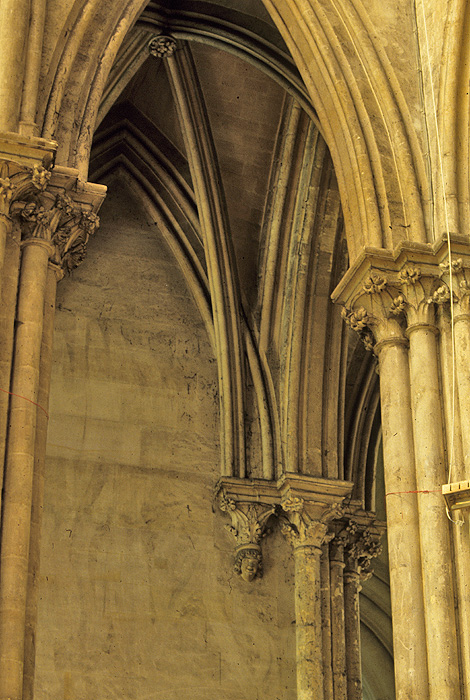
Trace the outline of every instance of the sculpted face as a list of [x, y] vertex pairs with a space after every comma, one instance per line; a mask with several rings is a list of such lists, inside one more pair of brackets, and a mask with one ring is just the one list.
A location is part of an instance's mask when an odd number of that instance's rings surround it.
[[243, 557], [240, 568], [240, 575], [245, 581], [250, 582], [255, 578], [258, 572], [259, 567], [259, 563], [258, 559], [248, 555]]

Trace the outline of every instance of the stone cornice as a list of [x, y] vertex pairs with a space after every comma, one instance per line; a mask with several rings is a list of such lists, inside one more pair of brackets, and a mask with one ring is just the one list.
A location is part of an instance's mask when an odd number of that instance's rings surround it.
[[291, 497], [302, 498], [307, 501], [318, 502], [325, 505], [329, 505], [340, 502], [350, 495], [353, 486], [352, 482], [325, 478], [294, 473], [285, 473], [276, 481], [272, 481], [260, 479], [242, 479], [235, 477], [220, 477], [216, 487], [216, 495], [222, 490], [232, 499], [254, 503], [263, 503], [269, 505], [279, 505], [284, 498]]
[[[227, 528], [235, 538], [236, 544], [235, 571], [247, 580], [252, 580], [261, 571], [261, 539], [266, 533], [267, 521], [271, 515], [277, 516], [281, 524], [282, 531], [295, 549], [308, 547], [318, 548], [334, 535], [328, 532], [328, 523], [344, 515], [343, 501], [350, 496], [353, 484], [349, 482], [292, 473], [282, 474], [277, 482], [259, 479], [241, 479], [234, 477], [222, 477], [218, 482], [214, 493], [218, 500], [220, 509], [231, 517], [232, 524]], [[253, 560], [255, 553], [258, 560], [258, 569], [251, 578], [247, 578], [242, 567], [243, 549], [247, 557]]]
[[33, 168], [35, 165], [50, 169], [54, 162], [55, 154], [58, 144], [54, 141], [36, 137], [23, 137], [15, 133], [3, 132], [0, 135], [0, 159], [13, 161], [26, 168]]
[[[433, 276], [438, 278], [440, 270], [439, 266], [448, 259], [448, 245], [447, 238], [443, 237], [432, 245], [404, 241], [398, 248], [393, 251], [387, 249], [365, 248], [356, 259], [332, 293], [331, 297], [334, 302], [347, 306], [353, 304], [356, 298], [363, 293], [362, 286], [363, 280], [374, 274], [386, 274], [390, 284], [397, 284], [399, 272], [407, 266], [419, 266], [423, 277]], [[452, 234], [451, 240], [452, 256], [465, 258], [470, 256], [470, 248], [468, 236]]]

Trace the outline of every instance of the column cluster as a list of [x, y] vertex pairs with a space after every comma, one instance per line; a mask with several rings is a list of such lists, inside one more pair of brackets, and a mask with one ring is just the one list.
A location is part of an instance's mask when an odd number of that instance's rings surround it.
[[[449, 262], [446, 258], [446, 248], [442, 245], [433, 251], [427, 246], [410, 249], [403, 248], [397, 256], [367, 256], [355, 269], [351, 269], [335, 292], [336, 299], [344, 305], [343, 316], [352, 329], [360, 333], [367, 347], [377, 354], [379, 364], [388, 533], [397, 700], [413, 698], [440, 700], [460, 698], [467, 656], [457, 644], [456, 597], [459, 591], [459, 574], [455, 575], [451, 556], [453, 535], [440, 489], [448, 478], [448, 459], [455, 439], [452, 406], [450, 303], [461, 304], [456, 314], [459, 319], [467, 290], [459, 278], [461, 263], [452, 262], [456, 284], [449, 286]], [[455, 323], [456, 345], [469, 350], [459, 338], [459, 324]], [[463, 395], [459, 388], [464, 411], [469, 404], [469, 394]], [[468, 381], [462, 367], [458, 373], [458, 383]]]
[[[246, 581], [252, 581], [261, 570], [261, 541], [271, 528], [278, 526], [292, 548], [295, 566], [295, 599], [297, 690], [299, 700], [362, 700], [360, 648], [359, 594], [363, 578], [370, 576], [370, 562], [380, 551], [380, 539], [385, 525], [376, 522], [373, 514], [362, 511], [358, 505], [350, 501], [351, 483], [296, 474], [286, 474], [276, 482], [222, 478], [218, 486], [219, 507], [230, 516], [232, 524], [226, 527], [235, 539], [235, 570]], [[245, 550], [249, 568], [253, 550], [258, 568], [251, 567], [252, 575], [248, 576], [238, 561]]]
[[53, 319], [57, 281], [83, 260], [88, 239], [100, 222], [96, 214], [105, 195], [106, 187], [80, 182], [76, 171], [66, 168], [52, 169], [54, 145], [39, 139], [24, 144], [19, 138], [15, 152], [11, 134], [5, 144], [0, 138], [0, 287], [2, 296], [0, 360], [0, 413], [2, 498], [1, 509], [0, 614], [0, 698], [18, 699], [31, 696], [34, 661], [34, 636], [37, 594], [36, 586], [39, 560], [40, 515], [42, 504], [44, 462], [47, 424], [47, 411], [52, 350]]

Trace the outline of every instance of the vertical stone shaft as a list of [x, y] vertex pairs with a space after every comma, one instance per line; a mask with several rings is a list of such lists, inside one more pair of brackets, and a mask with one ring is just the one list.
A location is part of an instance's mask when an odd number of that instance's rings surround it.
[[394, 656], [397, 700], [425, 700], [429, 698], [426, 651], [422, 641], [425, 637], [423, 594], [420, 574], [421, 562], [416, 494], [410, 492], [416, 491], [408, 354], [404, 339], [398, 338], [390, 341], [384, 340], [376, 345], [376, 351], [379, 358], [384, 460], [385, 464], [385, 485], [387, 497], [387, 529], [389, 552]]
[[456, 374], [457, 379], [463, 452], [466, 476], [461, 478], [470, 478], [470, 374], [468, 370], [468, 359], [470, 355], [470, 314], [460, 314], [455, 316], [454, 334], [455, 332], [455, 352]]
[[330, 576], [329, 553], [328, 545], [322, 546], [322, 554], [320, 559], [321, 579], [321, 606], [322, 610], [321, 617], [323, 645], [322, 643], [323, 671], [324, 700], [334, 700], [332, 657], [332, 628], [330, 587], [331, 589]]
[[[447, 421], [447, 433], [449, 441], [453, 440], [453, 461], [450, 481], [458, 481], [470, 478], [470, 389], [470, 381], [468, 369], [468, 354], [470, 347], [470, 314], [460, 314], [455, 317], [455, 330], [456, 372], [458, 391], [458, 402], [454, 407], [455, 411], [452, 416], [452, 402], [448, 400]], [[470, 569], [470, 521], [468, 510], [460, 510], [452, 517], [456, 520], [465, 522], [464, 527], [453, 525], [453, 540], [454, 544], [458, 601], [457, 612], [459, 620], [459, 639], [461, 655], [462, 677], [465, 700], [470, 700], [470, 627], [468, 623], [470, 616], [470, 582], [468, 573]], [[441, 358], [447, 361], [447, 370], [442, 373], [444, 379], [453, 376], [449, 360], [451, 357], [450, 324], [443, 322], [445, 317], [441, 313]], [[448, 387], [448, 393], [452, 393], [452, 387]], [[446, 346], [443, 350], [442, 346], [446, 339]]]
[[11, 234], [12, 228], [12, 222], [9, 216], [3, 213], [0, 213], [0, 284], [3, 284], [2, 280], [3, 278], [3, 271], [6, 252], [7, 240]]
[[39, 378], [40, 352], [42, 339], [44, 303], [50, 245], [40, 239], [30, 239], [24, 247], [21, 267], [12, 380], [12, 391], [6, 459], [1, 547], [0, 590], [0, 699], [20, 700], [22, 696], [24, 652], [24, 634], [26, 606], [34, 460], [36, 418]]
[[345, 622], [344, 589], [343, 575], [344, 571], [344, 554], [342, 545], [338, 545], [333, 542], [330, 546], [330, 585], [331, 607], [332, 649], [332, 664], [333, 674], [334, 700], [347, 700], [346, 667]]
[[295, 570], [295, 603], [296, 625], [297, 667], [297, 700], [324, 700], [323, 683], [322, 628], [321, 619], [321, 573], [320, 566], [321, 548], [309, 545], [294, 546]]
[[46, 412], [48, 408], [51, 371], [52, 365], [52, 354], [57, 278], [61, 275], [60, 269], [49, 264], [45, 294], [43, 332], [40, 356], [40, 365], [35, 446], [35, 462], [34, 469], [30, 537], [28, 582], [25, 635], [24, 678], [23, 696], [24, 700], [32, 700], [33, 696], [34, 667], [35, 663], [35, 632], [37, 619], [40, 552], [40, 534], [42, 518], [44, 487], [44, 477], [48, 419]]
[[32, 0], [31, 11], [31, 17], [29, 30], [28, 43], [25, 66], [25, 75], [24, 79], [22, 101], [20, 114], [21, 122], [20, 126], [22, 133], [29, 133], [34, 136], [38, 90], [41, 71], [42, 48], [47, 0]]
[[444, 448], [438, 365], [436, 326], [426, 323], [415, 323], [408, 328], [410, 343], [410, 371], [417, 485], [419, 514], [426, 629], [430, 699], [435, 700], [455, 700], [461, 697], [454, 609], [455, 605], [450, 557], [450, 540], [449, 525], [439, 488], [445, 481]]
[[0, 131], [17, 131], [18, 125], [25, 59], [31, 0], [3, 0], [0, 4], [0, 45], [2, 49], [0, 53], [0, 74], [2, 78], [0, 88]]
[[361, 663], [360, 640], [360, 620], [359, 603], [360, 581], [359, 574], [357, 570], [357, 564], [353, 558], [348, 557], [347, 563], [344, 574], [344, 600], [345, 622], [346, 657], [347, 691], [347, 700], [362, 700], [362, 680]]
[[8, 412], [10, 397], [10, 383], [12, 359], [14, 328], [20, 258], [19, 234], [8, 237], [6, 249], [4, 271], [1, 287], [0, 322], [0, 514], [1, 512], [1, 496], [3, 487], [4, 467], [4, 462], [6, 439]]

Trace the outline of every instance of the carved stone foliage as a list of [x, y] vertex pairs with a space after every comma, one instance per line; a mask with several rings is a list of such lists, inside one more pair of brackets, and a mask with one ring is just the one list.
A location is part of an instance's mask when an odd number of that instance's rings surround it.
[[376, 343], [386, 340], [404, 340], [404, 331], [406, 327], [424, 324], [431, 326], [434, 322], [435, 305], [438, 300], [436, 296], [439, 292], [439, 277], [427, 270], [425, 275], [419, 266], [405, 263], [399, 270], [386, 274], [371, 269], [358, 285], [354, 296], [342, 312], [343, 318], [352, 329], [359, 333], [367, 349], [372, 350]]
[[231, 519], [231, 525], [225, 525], [226, 529], [234, 538], [236, 542], [234, 570], [245, 581], [250, 582], [257, 577], [261, 577], [263, 573], [262, 561], [261, 540], [267, 533], [266, 527], [268, 520], [275, 510], [274, 506], [257, 503], [236, 501], [229, 497], [222, 491], [219, 500], [219, 506], [221, 510], [229, 515]]
[[93, 234], [99, 224], [99, 217], [91, 211], [84, 211], [81, 206], [76, 204], [68, 194], [64, 193], [53, 195], [45, 193], [26, 203], [18, 204], [17, 211], [22, 222], [22, 240], [27, 241], [38, 239], [51, 244], [52, 249], [50, 260], [65, 272], [69, 272], [82, 262], [86, 253], [86, 246], [89, 236]]
[[434, 294], [434, 301], [438, 304], [442, 305], [450, 302], [452, 296], [453, 303], [457, 305], [458, 312], [461, 314], [470, 315], [470, 262], [460, 257], [451, 261], [451, 265], [448, 261], [440, 264], [440, 271], [441, 285]]
[[330, 532], [328, 523], [332, 520], [341, 517], [343, 513], [342, 507], [337, 504], [326, 506], [319, 512], [316, 506], [314, 514], [306, 501], [297, 497], [290, 497], [283, 500], [281, 504], [280, 521], [281, 531], [294, 549], [308, 547], [319, 548], [333, 538], [334, 534]]
[[371, 565], [372, 559], [380, 554], [382, 550], [381, 539], [382, 533], [375, 527], [361, 525], [351, 520], [341, 528], [335, 537], [335, 544], [344, 548], [348, 571], [359, 574], [361, 579], [366, 580], [372, 576], [372, 572]]
[[0, 160], [0, 215], [9, 216], [11, 206], [14, 202], [22, 200], [33, 193], [42, 191], [46, 188], [52, 173], [41, 165], [35, 165], [31, 168], [22, 166], [15, 162], [6, 160]]
[[176, 49], [176, 41], [173, 37], [164, 35], [160, 35], [155, 37], [150, 41], [148, 46], [150, 54], [160, 59], [169, 57], [173, 55]]

